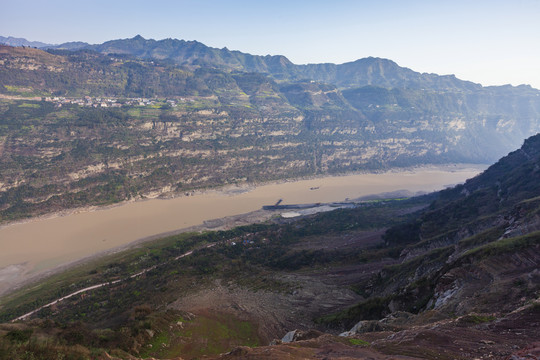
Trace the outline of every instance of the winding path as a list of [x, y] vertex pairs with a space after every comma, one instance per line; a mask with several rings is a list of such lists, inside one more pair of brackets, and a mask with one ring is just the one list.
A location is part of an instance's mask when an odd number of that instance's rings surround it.
[[[154, 265], [128, 277], [95, 285], [85, 288], [81, 289], [77, 291], [62, 297], [40, 307], [14, 319], [10, 322], [14, 322], [26, 319], [32, 315], [43, 309], [54, 305], [62, 301], [77, 295], [96, 289], [109, 285], [115, 284], [131, 279], [135, 278], [158, 267], [165, 264], [163, 263], [158, 265]], [[187, 256], [191, 255], [196, 250], [191, 250], [176, 257], [170, 261], [175, 261]], [[214, 246], [218, 243], [213, 243], [205, 246], [199, 249], [209, 248]]]

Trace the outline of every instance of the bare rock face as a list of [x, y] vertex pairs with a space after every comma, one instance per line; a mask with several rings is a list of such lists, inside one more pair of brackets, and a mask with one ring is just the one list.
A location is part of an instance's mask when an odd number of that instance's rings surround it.
[[293, 330], [284, 335], [284, 336], [281, 340], [282, 343], [289, 343], [297, 341], [307, 340], [311, 339], [315, 339], [322, 335], [323, 335], [323, 333], [319, 331], [311, 329], [306, 331], [298, 330]]
[[294, 341], [297, 330], [292, 330], [285, 334], [281, 340], [282, 343], [289, 343]]
[[414, 319], [415, 315], [407, 312], [401, 311], [396, 311], [391, 313], [384, 318], [380, 320], [364, 320], [360, 321], [356, 324], [348, 331], [342, 333], [338, 336], [347, 337], [367, 333], [387, 331], [397, 331], [406, 326]]
[[385, 331], [386, 327], [378, 321], [372, 320], [365, 320], [359, 322], [352, 327], [351, 330], [342, 333], [338, 336], [349, 337], [351, 336], [368, 332]]

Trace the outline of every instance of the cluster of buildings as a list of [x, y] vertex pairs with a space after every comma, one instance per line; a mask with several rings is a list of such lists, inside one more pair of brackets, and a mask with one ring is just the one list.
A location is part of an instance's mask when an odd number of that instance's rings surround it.
[[67, 104], [73, 104], [81, 106], [90, 107], [120, 107], [123, 105], [115, 99], [105, 98], [94, 98], [87, 96], [81, 98], [76, 98], [54, 97], [47, 97], [43, 98], [44, 101], [56, 103], [54, 104], [58, 107]]
[[[152, 100], [143, 98], [131, 98], [119, 100], [112, 98], [93, 98], [89, 96], [85, 96], [81, 98], [50, 97], [44, 97], [43, 100], [49, 102], [53, 102], [58, 107], [67, 104], [72, 104], [86, 107], [103, 108], [118, 108], [124, 105], [131, 106], [152, 106], [163, 101]], [[177, 105], [177, 100], [166, 100], [166, 103], [173, 107]], [[180, 101], [186, 101], [186, 99], [180, 98]]]

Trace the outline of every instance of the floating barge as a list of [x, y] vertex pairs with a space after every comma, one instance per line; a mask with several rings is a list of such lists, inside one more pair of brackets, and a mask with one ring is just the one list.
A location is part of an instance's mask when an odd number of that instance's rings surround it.
[[279, 205], [280, 201], [274, 205], [266, 205], [261, 208], [264, 210], [288, 210], [307, 209], [312, 208], [319, 207], [323, 205], [331, 207], [352, 207], [357, 205], [351, 202], [341, 202], [323, 203], [325, 204], [319, 203], [301, 204]]
[[301, 204], [281, 205], [277, 204], [273, 205], [266, 205], [262, 207], [262, 209], [267, 210], [283, 210], [288, 209], [286, 210], [295, 209], [304, 209], [316, 207], [321, 205], [321, 203], [313, 203], [311, 204]]

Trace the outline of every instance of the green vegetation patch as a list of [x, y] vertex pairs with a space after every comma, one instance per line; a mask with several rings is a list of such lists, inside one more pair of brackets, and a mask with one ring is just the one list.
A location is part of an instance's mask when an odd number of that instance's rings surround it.
[[524, 236], [502, 239], [473, 249], [466, 252], [462, 255], [462, 259], [469, 258], [485, 258], [502, 254], [506, 254], [530, 247], [540, 245], [540, 230]]
[[497, 317], [490, 315], [473, 314], [469, 314], [465, 316], [464, 315], [461, 319], [460, 318], [461, 322], [476, 324], [479, 324], [491, 322], [497, 319], [495, 318]]
[[495, 227], [483, 232], [471, 237], [463, 239], [458, 243], [461, 248], [467, 248], [473, 246], [477, 246], [485, 244], [493, 241], [501, 237], [505, 230], [505, 226]]
[[16, 329], [17, 330], [12, 330], [8, 332], [4, 337], [12, 342], [19, 343], [24, 343], [30, 340], [31, 334], [32, 336], [33, 330], [31, 329], [26, 329], [22, 330]]
[[50, 95], [49, 92], [35, 89], [31, 87], [16, 86], [8, 85], [4, 85], [4, 87], [10, 94], [23, 96], [24, 97], [32, 97], [45, 96]]
[[369, 346], [370, 344], [370, 343], [364, 340], [355, 338], [351, 338], [347, 340], [349, 341], [349, 343], [356, 346]]
[[141, 108], [139, 107], [131, 107], [127, 110], [127, 114], [131, 117], [137, 118], [141, 117]]
[[173, 331], [167, 332], [165, 331], [153, 337], [150, 343], [146, 345], [145, 351], [141, 352], [141, 356], [146, 357], [150, 356], [167, 358], [180, 356], [190, 358], [206, 355], [213, 355], [226, 352], [237, 346], [248, 346], [253, 347], [261, 345], [261, 341], [257, 333], [257, 327], [248, 321], [242, 321], [231, 315], [227, 314], [204, 314], [202, 315], [197, 315], [191, 320], [178, 321], [175, 326]]
[[18, 105], [18, 107], [23, 108], [40, 108], [40, 105], [39, 104], [31, 103], [25, 103]]

